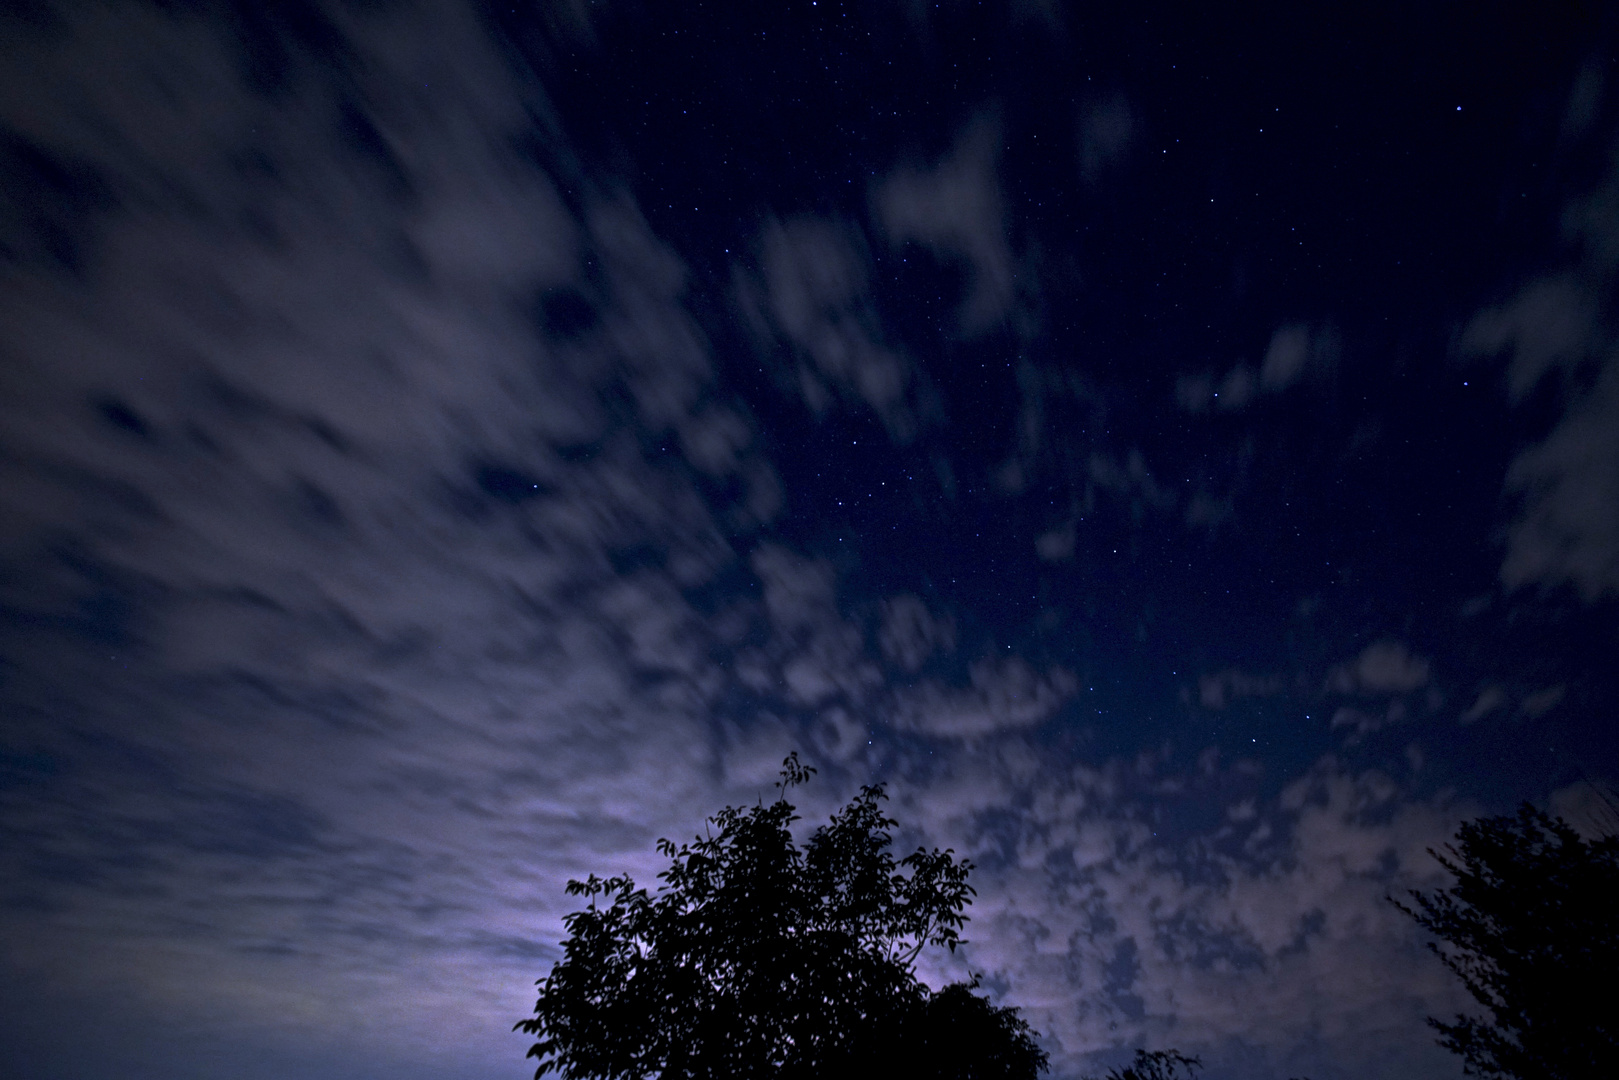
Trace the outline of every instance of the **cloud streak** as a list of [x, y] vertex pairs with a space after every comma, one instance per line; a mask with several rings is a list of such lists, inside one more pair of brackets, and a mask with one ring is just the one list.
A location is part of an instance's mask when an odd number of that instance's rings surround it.
[[912, 166], [897, 170], [875, 189], [876, 212], [892, 244], [919, 243], [942, 259], [960, 262], [967, 271], [967, 289], [958, 314], [962, 329], [969, 334], [981, 333], [998, 323], [1011, 309], [1015, 299], [1015, 269], [1006, 229], [1006, 216], [996, 172], [1000, 136], [997, 122], [986, 118], [969, 126], [950, 153], [930, 168]]
[[1506, 304], [1483, 310], [1468, 324], [1460, 342], [1463, 352], [1473, 355], [1507, 354], [1506, 380], [1510, 399], [1521, 406], [1535, 392], [1549, 385], [1561, 404], [1561, 419], [1543, 439], [1523, 449], [1508, 467], [1504, 486], [1517, 511], [1508, 525], [1500, 578], [1508, 588], [1569, 586], [1587, 604], [1619, 592], [1619, 427], [1619, 351], [1603, 313], [1602, 298], [1610, 294], [1619, 260], [1619, 182], [1611, 174], [1599, 191], [1573, 203], [1565, 214], [1566, 228], [1578, 248], [1573, 267], [1528, 283]]
[[[356, 16], [321, 11], [318, 29], [350, 58], [335, 86], [315, 56], [289, 51], [272, 94], [231, 58], [230, 27], [133, 5], [75, 13], [59, 41], [37, 43], [6, 98], [11, 136], [103, 210], [69, 255], [49, 244], [49, 221], [9, 222], [14, 281], [3, 299], [10, 387], [0, 417], [4, 475], [6, 656], [24, 675], [6, 685], [7, 757], [26, 763], [6, 799], [7, 971], [67, 1000], [124, 998], [162, 1025], [191, 1015], [215, 1031], [259, 1031], [273, 1015], [312, 1043], [343, 1042], [406, 1057], [454, 1043], [491, 1067], [515, 1049], [501, 1040], [557, 935], [562, 879], [612, 861], [645, 869], [655, 821], [696, 821], [726, 786], [725, 749], [707, 723], [722, 682], [704, 650], [724, 638], [684, 597], [736, 560], [727, 534], [770, 517], [774, 473], [752, 448], [752, 428], [717, 393], [708, 348], [681, 303], [685, 269], [625, 200], [604, 189], [570, 210], [552, 178], [515, 154], [513, 137], [546, 103], [510, 79], [477, 25], [453, 9]], [[700, 494], [699, 477], [735, 477], [733, 505]], [[642, 450], [663, 437], [685, 451], [672, 465]]]
[[[259, 1075], [516, 1075], [523, 1047], [509, 1031], [557, 950], [569, 876], [624, 871], [653, 882], [655, 837], [693, 833], [718, 805], [762, 797], [790, 748], [823, 769], [804, 796], [807, 819], [873, 779], [890, 778], [906, 843], [952, 844], [979, 863], [970, 945], [959, 959], [930, 958], [932, 979], [983, 970], [997, 996], [1030, 1009], [1067, 1076], [1132, 1043], [1302, 1047], [1316, 1077], [1406, 1075], [1426, 1067], [1420, 1027], [1378, 1061], [1365, 1039], [1454, 1000], [1380, 897], [1428, 874], [1422, 848], [1443, 838], [1465, 808], [1418, 796], [1416, 780], [1327, 758], [1290, 784], [1178, 732], [1138, 754], [1098, 750], [1075, 705], [1102, 653], [1004, 645], [923, 574], [875, 585], [783, 524], [789, 461], [775, 461], [691, 304], [697, 273], [619, 184], [576, 158], [545, 94], [466, 9], [442, 5], [272, 10], [242, 21], [130, 3], [59, 9], [53, 30], [24, 35], [0, 79], [7, 198], [0, 224], [7, 288], [0, 292], [0, 755], [0, 987], [42, 1016], [98, 1016], [145, 1035], [152, 1069], [185, 1076], [178, 1046], [206, 1046]], [[753, 265], [729, 279], [765, 353], [786, 355], [792, 393], [829, 427], [838, 408], [877, 417], [899, 453], [944, 422], [915, 357], [877, 314], [873, 254], [859, 225], [829, 213], [759, 211]], [[873, 237], [963, 268], [960, 336], [980, 343], [1017, 311], [1021, 289], [1001, 178], [1001, 129], [970, 123], [939, 161], [900, 167], [872, 187]], [[1017, 520], [1049, 564], [1074, 561], [1082, 515], [1212, 526], [1232, 511], [1155, 457], [1051, 438], [1033, 389], [1010, 431], [1028, 468], [963, 482], [1037, 493], [1036, 451], [1070, 455], [1075, 485]], [[1570, 397], [1564, 426], [1520, 460], [1525, 556], [1509, 543], [1508, 582], [1571, 580], [1602, 595], [1605, 512], [1581, 480], [1608, 405], [1603, 374]], [[1431, 688], [1433, 661], [1382, 641], [1310, 684], [1380, 711]], [[1333, 347], [1324, 331], [1287, 323], [1247, 379], [1249, 400], [1296, 386]], [[1094, 176], [1121, 164], [1140, 126], [1119, 97], [1082, 122]], [[1282, 679], [1221, 667], [1198, 684], [1208, 711], [1284, 693]], [[1524, 385], [1580, 366], [1553, 344], [1546, 360], [1525, 360]], [[82, 1074], [127, 1066], [113, 1038], [87, 1049]], [[1562, 683], [1521, 699], [1522, 711], [1559, 708]], [[1490, 342], [1528, 341], [1527, 321], [1509, 319]], [[1061, 392], [1103, 410], [1080, 377]], [[1132, 706], [1120, 721], [1134, 738], [1150, 719]]]

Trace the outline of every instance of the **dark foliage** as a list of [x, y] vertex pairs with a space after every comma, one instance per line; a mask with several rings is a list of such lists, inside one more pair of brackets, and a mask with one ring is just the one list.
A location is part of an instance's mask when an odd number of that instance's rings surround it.
[[607, 1080], [853, 1077], [906, 1075], [954, 1080], [1031, 1080], [1047, 1067], [1047, 1056], [1015, 1009], [997, 1007], [959, 983], [934, 993], [914, 975], [914, 960], [928, 944], [955, 949], [973, 889], [966, 883], [971, 864], [947, 851], [919, 849], [897, 862], [889, 852], [893, 821], [882, 812], [882, 788], [868, 787], [799, 848], [788, 829], [798, 818], [785, 793], [814, 772], [788, 757], [776, 801], [747, 808], [727, 807], [711, 818], [709, 834], [681, 846], [662, 839], [658, 849], [671, 860], [654, 895], [624, 877], [569, 882], [568, 892], [589, 898], [587, 908], [567, 916], [563, 958], [541, 982], [534, 1016], [515, 1025], [538, 1039], [528, 1054], [540, 1061], [536, 1074]]
[[[1112, 1068], [1102, 1080], [1194, 1080], [1202, 1064], [1198, 1057], [1185, 1055], [1176, 1050], [1146, 1051], [1137, 1049], [1130, 1065], [1122, 1069]], [[1294, 1078], [1294, 1080], [1308, 1080], [1308, 1078]]]
[[1187, 1080], [1192, 1080], [1201, 1066], [1200, 1059], [1184, 1055], [1175, 1050], [1147, 1051], [1138, 1049], [1131, 1064], [1123, 1069], [1111, 1069], [1103, 1080], [1181, 1080], [1182, 1076]]
[[1586, 842], [1567, 823], [1524, 804], [1516, 817], [1492, 817], [1462, 825], [1456, 845], [1431, 854], [1457, 879], [1448, 889], [1429, 895], [1412, 890], [1415, 908], [1393, 901], [1442, 942], [1429, 945], [1487, 1011], [1487, 1018], [1458, 1015], [1453, 1024], [1431, 1017], [1428, 1023], [1441, 1033], [1440, 1044], [1461, 1056], [1468, 1075], [1523, 1080], [1580, 1080], [1619, 1077], [1619, 837]]

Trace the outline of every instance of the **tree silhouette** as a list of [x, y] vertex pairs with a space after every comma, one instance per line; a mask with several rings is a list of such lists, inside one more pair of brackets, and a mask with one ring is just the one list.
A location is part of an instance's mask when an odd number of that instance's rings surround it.
[[867, 787], [799, 847], [788, 828], [798, 819], [786, 793], [814, 773], [793, 754], [785, 760], [776, 800], [747, 808], [727, 807], [709, 819], [707, 834], [683, 845], [660, 839], [657, 849], [671, 860], [654, 895], [624, 876], [569, 881], [567, 892], [588, 898], [587, 907], [567, 916], [563, 957], [539, 984], [535, 1014], [515, 1027], [538, 1038], [528, 1053], [540, 1062], [536, 1074], [605, 1080], [731, 1080], [910, 1075], [958, 1080], [1031, 1080], [1047, 1068], [1047, 1056], [1016, 1009], [998, 1007], [973, 992], [977, 979], [932, 992], [915, 974], [914, 961], [928, 944], [955, 950], [973, 890], [966, 880], [972, 866], [949, 851], [920, 849], [896, 862], [889, 851], [894, 820], [884, 815], [882, 786]]
[[1430, 942], [1429, 947], [1463, 982], [1472, 997], [1490, 1013], [1488, 1019], [1458, 1015], [1453, 1024], [1430, 1017], [1428, 1023], [1442, 1034], [1439, 1043], [1462, 1057], [1467, 1075], [1524, 1080], [1569, 1080], [1619, 1077], [1619, 999], [1615, 979], [1619, 972], [1619, 837], [1586, 842], [1563, 819], [1551, 817], [1525, 803], [1516, 817], [1489, 817], [1460, 826], [1457, 845], [1430, 852], [1457, 880], [1448, 889], [1429, 895], [1411, 889], [1416, 908], [1390, 900], [1445, 944]]
[[[1122, 1069], [1112, 1068], [1102, 1080], [1194, 1080], [1202, 1064], [1201, 1059], [1195, 1056], [1187, 1056], [1174, 1049], [1151, 1051], [1136, 1049], [1132, 1063]], [[1308, 1080], [1308, 1078], [1293, 1078], [1293, 1080]]]
[[1149, 1051], [1137, 1049], [1131, 1064], [1123, 1069], [1112, 1068], [1102, 1080], [1181, 1080], [1183, 1073], [1186, 1080], [1193, 1080], [1202, 1063], [1199, 1058], [1186, 1056], [1175, 1050]]

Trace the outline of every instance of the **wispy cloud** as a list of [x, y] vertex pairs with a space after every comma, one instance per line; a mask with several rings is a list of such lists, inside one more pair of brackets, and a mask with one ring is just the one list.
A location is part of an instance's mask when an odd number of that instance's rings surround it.
[[[952, 762], [951, 775], [914, 794], [935, 835], [956, 836], [981, 864], [983, 883], [963, 963], [1007, 981], [1060, 1050], [1057, 1060], [1074, 1073], [1108, 1048], [1168, 1044], [1189, 1048], [1290, 1046], [1309, 1057], [1321, 1043], [1341, 1046], [1334, 1064], [1310, 1063], [1322, 1075], [1396, 1075], [1403, 1069], [1441, 1067], [1441, 1055], [1417, 1045], [1346, 1039], [1352, 1032], [1397, 1031], [1411, 1012], [1459, 1007], [1461, 999], [1424, 955], [1384, 895], [1437, 880], [1426, 847], [1448, 836], [1463, 808], [1413, 799], [1408, 779], [1350, 768], [1328, 757], [1261, 807], [1233, 795], [1234, 812], [1222, 826], [1188, 832], [1160, 796], [1164, 785], [1223, 785], [1239, 793], [1254, 775], [1244, 764], [1178, 773], [1167, 762], [1055, 771], [1012, 746]], [[1272, 1059], [1266, 1067], [1282, 1072], [1300, 1062]]]
[[930, 680], [900, 694], [894, 721], [902, 729], [947, 739], [970, 739], [1031, 727], [1051, 717], [1078, 689], [1077, 678], [1060, 667], [1041, 673], [1019, 658], [1000, 661], [985, 658], [971, 665], [968, 687], [956, 687]]
[[1011, 309], [1015, 299], [1015, 271], [996, 166], [999, 155], [1000, 134], [998, 122], [985, 118], [974, 122], [962, 134], [951, 152], [931, 167], [907, 166], [886, 177], [874, 192], [877, 214], [892, 244], [918, 242], [942, 258], [963, 263], [968, 275], [966, 294], [958, 314], [962, 328], [969, 333], [980, 333], [1000, 321]]
[[1178, 376], [1175, 388], [1177, 402], [1183, 410], [1194, 413], [1243, 410], [1264, 395], [1281, 393], [1310, 374], [1321, 375], [1330, 371], [1337, 362], [1342, 345], [1337, 330], [1328, 324], [1314, 329], [1304, 323], [1289, 323], [1276, 328], [1257, 367], [1247, 362], [1239, 362], [1222, 375], [1208, 372]]
[[869, 293], [870, 259], [853, 227], [828, 220], [807, 217], [769, 224], [763, 236], [761, 260], [765, 279], [765, 299], [771, 320], [798, 354], [796, 385], [808, 407], [819, 416], [839, 397], [874, 409], [895, 439], [907, 442], [917, 434], [921, 418], [913, 400], [914, 371], [906, 358], [887, 345]]
[[1517, 510], [1507, 529], [1501, 579], [1509, 588], [1570, 586], [1587, 603], [1619, 591], [1619, 345], [1601, 314], [1603, 298], [1610, 294], [1615, 266], [1619, 264], [1619, 180], [1610, 175], [1600, 190], [1571, 204], [1564, 218], [1580, 249], [1577, 263], [1566, 270], [1526, 284], [1510, 301], [1477, 314], [1460, 339], [1463, 351], [1476, 355], [1508, 354], [1507, 387], [1515, 403], [1549, 383], [1562, 407], [1561, 421], [1541, 440], [1521, 450], [1506, 472], [1505, 487]]
[[[1460, 809], [1420, 798], [1411, 779], [1326, 760], [1278, 795], [1259, 764], [1165, 748], [1080, 764], [1049, 749], [1090, 657], [1036, 658], [982, 639], [970, 615], [914, 580], [851, 599], [844, 569], [781, 532], [782, 479], [689, 308], [693, 272], [621, 188], [575, 160], [544, 96], [468, 11], [449, 5], [279, 8], [231, 18], [171, 5], [60, 5], [48, 34], [19, 27], [0, 80], [3, 157], [0, 440], [0, 979], [68, 1016], [102, 1015], [168, 1044], [265, 1046], [270, 1075], [502, 1073], [523, 1066], [511, 1028], [557, 950], [568, 876], [624, 870], [651, 884], [656, 836], [692, 833], [719, 804], [757, 799], [793, 747], [824, 770], [804, 795], [807, 819], [871, 779], [890, 777], [906, 843], [952, 844], [979, 862], [969, 947], [930, 975], [984, 971], [994, 992], [1029, 1008], [1070, 1072], [1099, 1049], [1135, 1043], [1354, 1046], [1453, 1000], [1380, 897], [1427, 874], [1422, 848], [1445, 837]], [[903, 444], [937, 422], [919, 366], [877, 320], [868, 239], [851, 220], [803, 215], [764, 219], [738, 293], [811, 411], [868, 410]], [[1057, 406], [1101, 410], [1081, 376], [1029, 360], [1018, 374], [1024, 406], [997, 452], [1001, 496], [1036, 490], [1043, 450], [1071, 467], [1035, 546], [1046, 560], [1073, 558], [1082, 516], [1098, 509], [1209, 525], [1231, 514], [1230, 500], [1181, 488], [1141, 453], [1068, 437]], [[871, 190], [881, 244], [918, 245], [966, 273], [958, 331], [981, 336], [1016, 312], [1021, 290], [1000, 179], [1000, 130], [983, 120], [939, 159], [900, 167]], [[1527, 502], [1507, 559], [1509, 582], [1573, 580], [1593, 596], [1611, 587], [1602, 486], [1578, 470], [1604, 447], [1605, 373], [1572, 384], [1564, 426], [1516, 467]], [[1320, 688], [1379, 714], [1433, 686], [1429, 661], [1394, 641], [1348, 657]], [[1251, 398], [1307, 379], [1325, 331], [1286, 323], [1244, 378]], [[1139, 113], [1102, 101], [1087, 127], [1100, 170], [1123, 159]], [[1198, 692], [1210, 709], [1280, 691], [1277, 679], [1228, 669], [1209, 674]], [[1608, 370], [1586, 327], [1579, 360], [1526, 361], [1524, 381]], [[1561, 682], [1480, 710], [1558, 708]], [[1348, 1055], [1341, 1074], [1376, 1075], [1384, 1063]], [[1534, 336], [1511, 319], [1498, 343]], [[562, 6], [581, 41], [591, 21]], [[1172, 801], [1192, 792], [1204, 817]]]
[[[727, 537], [769, 518], [780, 492], [747, 422], [717, 391], [707, 345], [683, 306], [684, 266], [623, 197], [588, 188], [570, 208], [514, 138], [547, 108], [531, 87], [513, 80], [474, 20], [453, 8], [313, 16], [340, 68], [288, 47], [267, 90], [239, 59], [228, 24], [132, 5], [74, 11], [56, 36], [25, 44], [5, 96], [12, 151], [38, 163], [26, 205], [50, 206], [52, 176], [90, 203], [70, 250], [53, 244], [48, 219], [7, 221], [12, 277], [0, 309], [8, 344], [8, 392], [0, 411], [6, 656], [28, 676], [7, 681], [5, 752], [30, 764], [5, 796], [8, 978], [40, 977], [47, 994], [121, 997], [157, 1017], [207, 1017], [213, 1031], [253, 1029], [273, 1014], [313, 1043], [338, 1039], [405, 1055], [450, 1038], [495, 1061], [559, 930], [562, 879], [612, 864], [647, 872], [656, 822], [699, 821], [725, 787], [727, 752], [709, 721], [726, 679], [708, 653], [726, 647], [735, 622], [693, 609], [687, 595], [738, 560]], [[733, 503], [699, 491], [700, 477], [732, 477]], [[673, 459], [643, 452], [664, 438], [681, 448]]]

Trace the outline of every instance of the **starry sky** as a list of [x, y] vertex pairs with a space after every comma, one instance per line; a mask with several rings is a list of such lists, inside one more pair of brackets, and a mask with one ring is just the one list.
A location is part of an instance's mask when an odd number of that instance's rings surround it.
[[1422, 1020], [1468, 1004], [1386, 895], [1444, 883], [1427, 853], [1466, 819], [1532, 801], [1591, 828], [1619, 771], [1619, 324], [1619, 98], [1614, 9], [1596, 4], [1257, 6], [786, 0], [781, 3], [28, 1], [0, 12], [0, 1039], [8, 1078], [519, 1080], [529, 1039], [511, 1031], [558, 952], [568, 877], [625, 872], [652, 884], [657, 837], [688, 838], [720, 805], [764, 796], [789, 750], [820, 770], [798, 801], [810, 822], [871, 782], [887, 784], [901, 845], [950, 845], [976, 863], [968, 946], [921, 962], [934, 985], [970, 974], [1039, 1029], [1059, 1080], [1117, 1065], [1138, 1045], [1201, 1054], [1210, 1080], [1460, 1078]]

